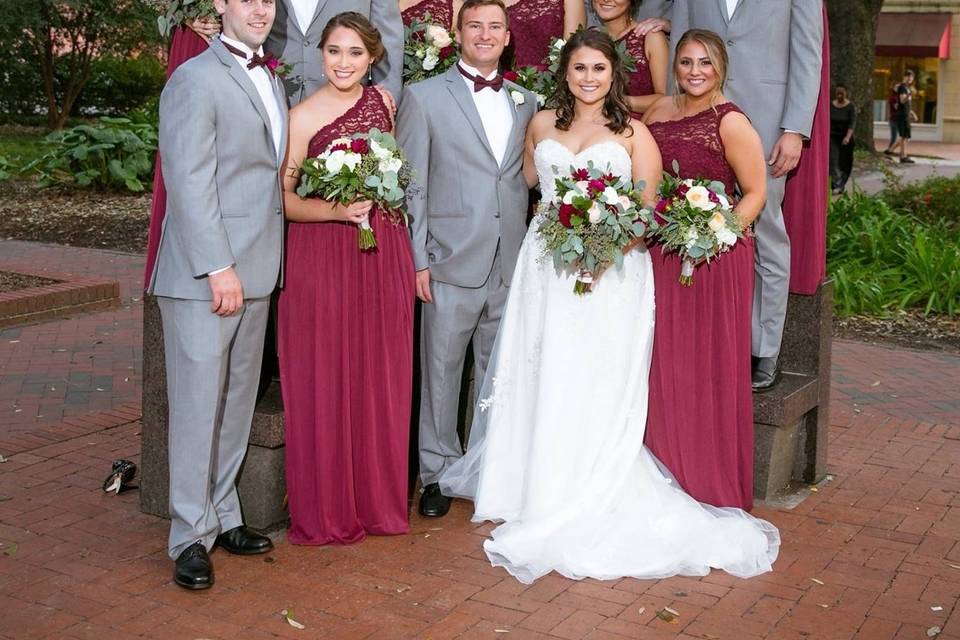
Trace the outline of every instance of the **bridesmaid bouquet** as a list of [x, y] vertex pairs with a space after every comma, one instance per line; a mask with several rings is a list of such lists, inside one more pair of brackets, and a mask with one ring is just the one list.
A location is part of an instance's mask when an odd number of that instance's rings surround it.
[[404, 30], [404, 51], [403, 84], [409, 84], [420, 81], [444, 72], [455, 63], [459, 55], [453, 36], [445, 27], [432, 23], [430, 14], [426, 13], [422, 20], [414, 20]]
[[[724, 183], [702, 179], [679, 179], [665, 172], [658, 191], [659, 199], [654, 212], [660, 226], [655, 234], [656, 239], [666, 250], [677, 252], [682, 260], [681, 274], [679, 280], [682, 286], [692, 286], [694, 269], [699, 262], [717, 259], [721, 253], [728, 251], [744, 235], [740, 223], [725, 192]], [[673, 168], [675, 173], [679, 173], [679, 166], [674, 161]]]
[[[406, 225], [406, 216], [403, 210], [405, 195], [410, 179], [407, 163], [393, 136], [376, 128], [372, 128], [366, 133], [360, 133], [336, 139], [319, 156], [305, 159], [300, 168], [300, 182], [296, 191], [300, 197], [314, 197], [333, 202], [347, 204], [359, 199], [371, 200], [378, 206], [396, 223]], [[378, 245], [368, 219], [359, 224], [358, 246], [362, 250], [372, 250]]]
[[544, 242], [544, 257], [551, 255], [556, 269], [576, 267], [578, 271], [573, 293], [583, 295], [591, 291], [594, 275], [614, 264], [619, 269], [623, 262], [623, 250], [633, 241], [644, 237], [655, 225], [651, 212], [639, 203], [638, 197], [645, 185], [601, 171], [590, 162], [586, 168], [571, 167], [569, 174], [556, 178], [556, 195], [554, 200], [541, 202], [538, 213], [544, 217], [537, 231]]
[[548, 52], [541, 65], [520, 67], [514, 71], [506, 71], [503, 75], [504, 79], [514, 82], [528, 90], [535, 95], [540, 108], [556, 106], [553, 101], [556, 88], [556, 74], [559, 67], [560, 52], [565, 44], [565, 40], [554, 37], [551, 41]]
[[168, 37], [176, 27], [186, 22], [190, 22], [199, 18], [219, 18], [212, 0], [155, 0], [153, 4], [161, 14], [157, 17], [158, 30], [163, 37]]

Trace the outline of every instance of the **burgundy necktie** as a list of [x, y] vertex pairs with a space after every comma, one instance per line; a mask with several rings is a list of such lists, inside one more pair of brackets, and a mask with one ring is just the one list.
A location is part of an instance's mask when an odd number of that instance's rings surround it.
[[481, 91], [484, 87], [489, 87], [498, 92], [502, 88], [503, 82], [503, 78], [499, 73], [493, 78], [488, 80], [478, 75], [473, 75], [465, 70], [457, 63], [457, 70], [465, 77], [474, 83], [474, 91], [477, 92]]
[[[255, 51], [247, 63], [247, 69], [253, 69], [261, 65], [266, 70], [273, 74], [273, 70], [269, 64], [274, 58], [273, 54], [267, 53], [262, 57]], [[248, 54], [239, 49], [222, 40], [221, 42], [227, 50], [233, 54], [246, 60]]]

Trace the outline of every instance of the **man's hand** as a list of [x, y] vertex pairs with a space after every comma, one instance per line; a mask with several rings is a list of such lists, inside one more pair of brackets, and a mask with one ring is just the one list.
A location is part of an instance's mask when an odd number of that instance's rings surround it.
[[668, 33], [671, 31], [671, 21], [663, 18], [657, 18], [648, 18], [639, 22], [634, 26], [633, 31], [639, 35], [647, 35], [648, 33], [660, 31]]
[[802, 150], [803, 141], [802, 137], [799, 133], [791, 132], [784, 132], [776, 142], [767, 164], [772, 167], [771, 172], [773, 177], [779, 177], [783, 176], [796, 167], [799, 162]]
[[219, 21], [213, 18], [208, 17], [206, 18], [198, 18], [185, 24], [189, 29], [193, 31], [208, 43], [220, 32], [221, 28]]
[[396, 102], [390, 91], [381, 85], [375, 85], [375, 87], [380, 93], [383, 99], [391, 114], [395, 114], [397, 110]]
[[430, 285], [430, 274], [429, 269], [423, 269], [415, 273], [416, 281], [416, 296], [422, 301], [426, 303], [432, 303], [433, 301]]
[[236, 313], [243, 307], [243, 296], [242, 285], [232, 266], [224, 271], [208, 276], [208, 282], [212, 293], [211, 312], [223, 317], [227, 317]]

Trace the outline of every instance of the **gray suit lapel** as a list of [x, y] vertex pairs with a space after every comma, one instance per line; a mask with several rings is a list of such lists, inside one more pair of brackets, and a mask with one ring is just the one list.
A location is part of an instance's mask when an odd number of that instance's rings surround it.
[[227, 51], [219, 39], [215, 38], [210, 42], [210, 47], [218, 57], [229, 69], [229, 73], [245, 92], [255, 107], [267, 130], [272, 135], [272, 129], [269, 116], [257, 90], [245, 70], [231, 53]]
[[[326, 4], [326, 0], [317, 0], [317, 5], [309, 26], [308, 31], [312, 30], [316, 25], [317, 21], [323, 10]], [[325, 26], [326, 25], [321, 25], [321, 28]]]
[[[520, 90], [519, 86], [509, 81], [504, 81], [504, 87], [513, 110], [513, 121], [507, 147], [504, 156], [504, 161], [501, 166], [506, 166], [506, 159], [515, 151], [518, 146], [522, 148], [525, 131], [519, 131], [522, 105], [517, 105], [512, 98], [511, 92]], [[529, 99], [526, 95], [524, 99]]]
[[730, 17], [728, 16], [727, 5], [727, 0], [715, 0], [719, 10], [722, 18], [725, 24], [730, 24]]
[[280, 148], [278, 160], [278, 167], [282, 164], [286, 151], [288, 135], [289, 117], [286, 96], [282, 80], [276, 76], [272, 78], [275, 98], [276, 98], [281, 117]]
[[478, 137], [482, 142], [490, 157], [496, 165], [496, 158], [491, 147], [475, 104], [455, 64], [445, 73], [448, 89]]

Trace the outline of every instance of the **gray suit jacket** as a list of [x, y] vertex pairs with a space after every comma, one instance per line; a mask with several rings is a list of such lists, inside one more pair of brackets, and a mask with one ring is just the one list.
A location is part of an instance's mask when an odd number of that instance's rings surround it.
[[[279, 176], [279, 161], [270, 130], [269, 117], [256, 88], [241, 65], [218, 39], [212, 41], [209, 49], [177, 68], [161, 94], [159, 144], [167, 195], [166, 213], [156, 263], [147, 292], [154, 295], [206, 301], [212, 297], [205, 274], [233, 264], [248, 299], [268, 296], [277, 285], [281, 266], [283, 235], [282, 194]], [[276, 80], [275, 93], [282, 116], [280, 159], [284, 155], [287, 133], [287, 116], [282, 88]]]
[[535, 97], [517, 85], [505, 81], [504, 90], [522, 92], [524, 103], [516, 105], [510, 138], [502, 164], [498, 165], [489, 144], [476, 106], [458, 69], [454, 65], [447, 72], [407, 87], [398, 114], [396, 129], [400, 143], [414, 173], [414, 185], [408, 200], [416, 270], [430, 268], [432, 279], [457, 286], [473, 288], [483, 285], [490, 271], [499, 243], [504, 283], [509, 284], [525, 231], [529, 192], [522, 174], [523, 144], [526, 127], [536, 111]]
[[726, 43], [730, 62], [724, 94], [743, 109], [760, 135], [767, 155], [784, 129], [809, 136], [819, 94], [823, 36], [822, 0], [740, 0], [731, 19], [727, 19], [726, 0], [674, 0], [672, 12], [672, 50], [684, 32], [691, 28], [715, 30]]
[[272, 29], [264, 46], [265, 50], [279, 57], [292, 66], [292, 71], [284, 81], [286, 92], [290, 106], [294, 106], [313, 93], [326, 83], [319, 46], [321, 33], [329, 20], [337, 14], [348, 11], [355, 11], [368, 17], [380, 33], [386, 52], [385, 57], [373, 68], [373, 83], [382, 85], [399, 101], [402, 88], [404, 29], [397, 0], [319, 0], [313, 19], [306, 33], [302, 32], [289, 0], [279, 0], [276, 5], [276, 16]]

